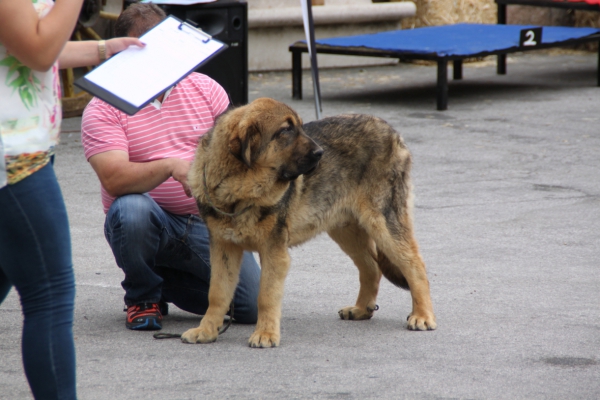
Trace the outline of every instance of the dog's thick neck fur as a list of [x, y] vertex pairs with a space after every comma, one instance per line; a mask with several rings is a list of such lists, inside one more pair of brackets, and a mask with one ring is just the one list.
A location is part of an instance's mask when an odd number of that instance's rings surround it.
[[[248, 105], [227, 112], [219, 117], [214, 128], [202, 138], [197, 150], [193, 168], [191, 170], [189, 178], [190, 187], [194, 188], [192, 194], [200, 204], [208, 205], [226, 214], [245, 209], [250, 205], [261, 207], [270, 207], [277, 203], [285, 193], [291, 182], [278, 180], [274, 174], [268, 174], [260, 173], [260, 169], [270, 167], [257, 164], [248, 166], [245, 162], [232, 152], [231, 143], [236, 143], [247, 138], [232, 137], [232, 132], [244, 132], [249, 128], [238, 126], [248, 119], [243, 117], [248, 113]], [[210, 151], [211, 157], [206, 156]]]

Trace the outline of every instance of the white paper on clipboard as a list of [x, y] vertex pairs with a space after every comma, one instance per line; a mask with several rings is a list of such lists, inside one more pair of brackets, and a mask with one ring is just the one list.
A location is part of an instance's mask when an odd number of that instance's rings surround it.
[[161, 91], [179, 80], [203, 61], [222, 48], [224, 44], [211, 38], [202, 32], [172, 17], [170, 16], [139, 39], [147, 45], [143, 48], [133, 46], [116, 55], [87, 74], [85, 78], [132, 105], [139, 107]]

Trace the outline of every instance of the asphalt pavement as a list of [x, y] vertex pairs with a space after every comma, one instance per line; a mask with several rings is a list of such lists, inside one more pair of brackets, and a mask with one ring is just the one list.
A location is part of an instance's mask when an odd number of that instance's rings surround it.
[[[597, 85], [597, 55], [578, 53], [544, 53], [511, 55], [506, 76], [496, 75], [493, 59], [464, 65], [463, 81], [450, 81], [448, 111], [435, 111], [436, 66], [419, 64], [321, 70], [323, 116], [362, 112], [384, 118], [402, 134], [413, 156], [416, 235], [427, 266], [438, 330], [427, 332], [408, 332], [405, 319], [411, 309], [410, 294], [383, 281], [374, 318], [368, 321], [341, 321], [337, 309], [354, 303], [358, 290], [358, 270], [325, 234], [294, 250], [283, 303], [281, 347], [270, 349], [251, 349], [246, 344], [254, 326], [233, 324], [214, 344], [192, 345], [175, 340], [155, 340], [151, 333], [125, 330], [121, 282], [123, 277], [105, 241], [98, 180], [84, 157], [80, 139], [80, 118], [65, 119], [55, 165], [69, 213], [77, 288], [74, 334], [76, 339], [78, 394], [80, 399], [463, 399], [600, 399], [600, 137], [600, 89]], [[31, 399], [22, 367], [20, 347], [22, 316], [18, 297], [13, 289], [0, 308], [0, 399]], [[290, 72], [250, 74], [250, 98], [272, 97], [293, 106], [307, 122], [316, 118], [309, 71], [304, 72], [304, 100], [292, 100]], [[180, 333], [198, 324], [199, 317], [171, 307], [162, 331]]]

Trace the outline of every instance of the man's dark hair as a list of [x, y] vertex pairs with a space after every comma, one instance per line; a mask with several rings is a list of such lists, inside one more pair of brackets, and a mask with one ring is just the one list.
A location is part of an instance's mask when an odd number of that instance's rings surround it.
[[155, 26], [166, 18], [166, 14], [161, 8], [154, 4], [150, 3], [134, 3], [125, 9], [119, 16], [115, 24], [115, 35], [118, 37], [128, 36], [133, 37], [139, 37]]

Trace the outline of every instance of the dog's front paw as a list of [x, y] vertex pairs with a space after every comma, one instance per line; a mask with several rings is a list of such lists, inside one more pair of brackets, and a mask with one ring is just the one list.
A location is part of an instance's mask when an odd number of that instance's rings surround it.
[[364, 309], [353, 306], [343, 308], [337, 312], [338, 314], [342, 320], [363, 320], [372, 318], [375, 309], [368, 308]]
[[419, 315], [413, 313], [408, 316], [407, 320], [408, 322], [406, 327], [410, 330], [418, 330], [423, 331], [430, 330], [434, 330], [437, 328], [437, 324], [435, 320], [435, 316], [433, 314]]
[[249, 346], [253, 348], [263, 348], [278, 347], [280, 342], [280, 336], [278, 333], [262, 331], [255, 331], [249, 339]]
[[211, 343], [216, 341], [218, 336], [218, 331], [214, 333], [211, 333], [202, 328], [196, 328], [190, 329], [185, 332], [181, 335], [181, 341], [184, 343]]

